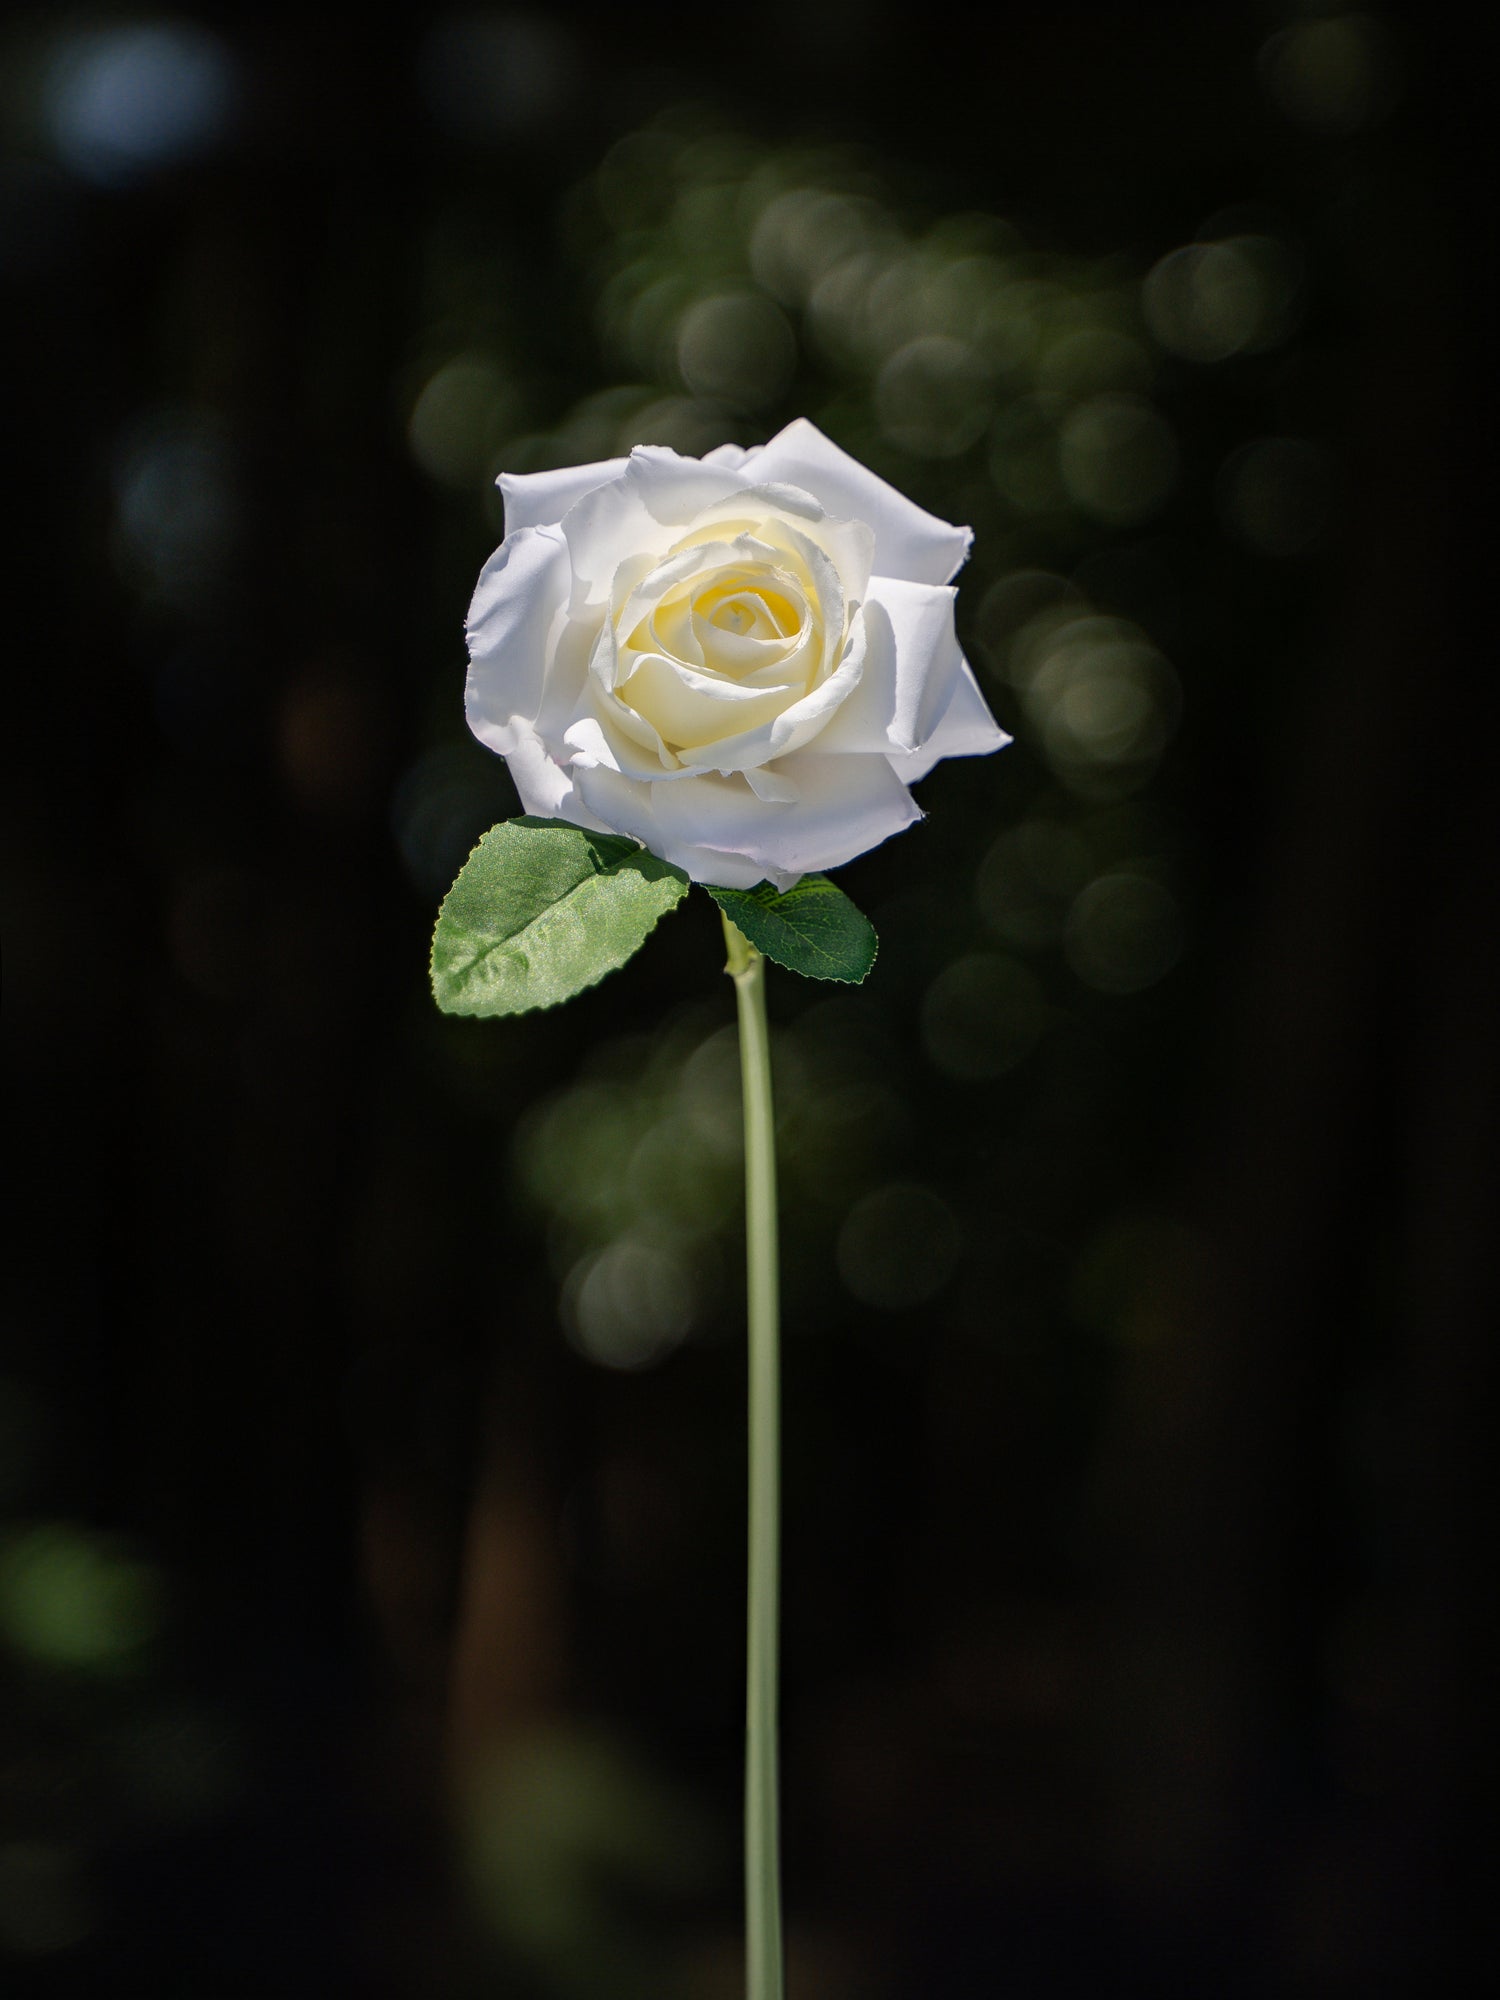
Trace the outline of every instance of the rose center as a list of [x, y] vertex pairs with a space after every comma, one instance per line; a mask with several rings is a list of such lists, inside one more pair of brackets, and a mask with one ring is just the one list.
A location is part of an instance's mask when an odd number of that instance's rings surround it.
[[[764, 522], [729, 562], [722, 559], [723, 548], [692, 540], [665, 558], [678, 572], [657, 595], [649, 578], [619, 606], [616, 649], [603, 700], [614, 725], [641, 748], [654, 749], [669, 770], [685, 763], [739, 769], [771, 755], [770, 728], [832, 672], [843, 626], [836, 579], [822, 575], [818, 550], [792, 546], [789, 533], [774, 537]], [[834, 596], [836, 631], [830, 631], [824, 598]], [[732, 758], [731, 765], [713, 765], [716, 754]], [[696, 558], [696, 573], [681, 573]]]

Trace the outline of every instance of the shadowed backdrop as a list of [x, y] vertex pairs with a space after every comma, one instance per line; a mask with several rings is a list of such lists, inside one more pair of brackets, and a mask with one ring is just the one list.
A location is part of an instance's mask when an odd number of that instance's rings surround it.
[[516, 799], [462, 722], [464, 607], [503, 522], [494, 477], [659, 445], [754, 444], [801, 414], [977, 541], [958, 593], [959, 633], [1014, 747], [923, 781], [926, 822], [839, 873], [882, 936], [876, 972], [857, 992], [772, 977], [786, 1256], [784, 1766], [790, 1989], [797, 2000], [934, 2000], [979, 1994], [1398, 1995], [1444, 1985], [1477, 1911], [1485, 1739], [1478, 1633], [1494, 999], [1478, 946], [1494, 854], [1482, 811], [1490, 747], [1456, 611], [1474, 553], [1469, 277], [1478, 199], [1457, 60], [1395, 9], [994, 7], [977, 29], [847, 0], [710, 19], [597, 10], [396, 10], [381, 27], [328, 8], [20, 9], [5, 31], [0, 222], [12, 580], [6, 985], [14, 1166], [0, 1548], [0, 1942], [20, 1992], [594, 2000], [737, 1993], [744, 1458], [738, 1081], [717, 911], [696, 893], [632, 964], [564, 1012], [484, 1024], [440, 1018], [425, 984], [435, 906], [473, 843]]

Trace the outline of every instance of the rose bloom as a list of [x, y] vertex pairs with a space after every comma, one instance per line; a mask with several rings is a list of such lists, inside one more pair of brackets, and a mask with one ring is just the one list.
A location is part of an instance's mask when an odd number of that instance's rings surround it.
[[955, 639], [952, 578], [967, 555], [971, 532], [929, 515], [834, 444], [802, 419], [759, 448], [720, 447], [699, 460], [640, 446], [625, 459], [502, 479], [507, 536], [483, 569], [468, 616], [467, 719], [477, 738], [506, 758], [527, 813], [631, 836], [699, 882], [744, 889], [767, 879], [779, 888], [852, 859], [922, 816], [908, 788], [944, 756], [986, 754], [1005, 743]]

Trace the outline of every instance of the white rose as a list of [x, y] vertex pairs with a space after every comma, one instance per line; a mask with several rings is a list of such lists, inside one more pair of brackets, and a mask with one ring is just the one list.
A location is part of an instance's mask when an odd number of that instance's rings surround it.
[[971, 533], [927, 514], [801, 419], [760, 448], [721, 447], [699, 460], [644, 446], [623, 460], [502, 479], [507, 535], [482, 572], [468, 617], [467, 719], [477, 738], [506, 758], [527, 813], [631, 836], [699, 882], [745, 889], [766, 878], [781, 888], [852, 859], [921, 816], [908, 788], [944, 756], [984, 754], [1005, 744], [955, 639], [951, 578], [966, 557]]

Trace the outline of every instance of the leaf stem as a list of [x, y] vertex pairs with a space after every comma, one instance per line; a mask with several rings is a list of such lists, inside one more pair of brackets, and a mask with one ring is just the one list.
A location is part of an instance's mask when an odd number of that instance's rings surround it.
[[749, 1466], [745, 1817], [746, 2000], [781, 2000], [784, 1991], [779, 1851], [778, 1749], [779, 1495], [779, 1303], [775, 1140], [764, 959], [725, 914], [723, 924], [737, 1000], [744, 1114], [746, 1198]]

